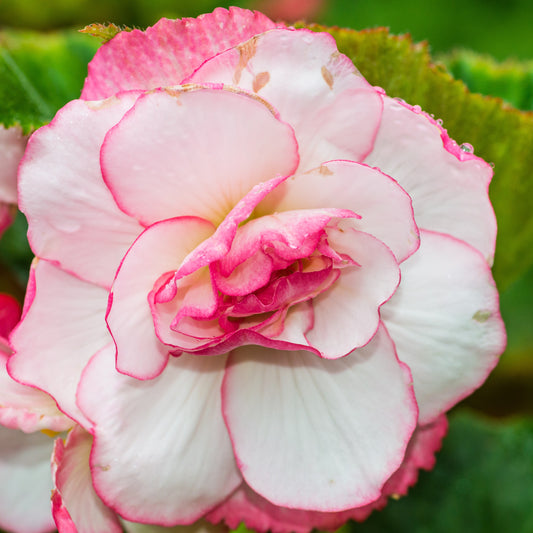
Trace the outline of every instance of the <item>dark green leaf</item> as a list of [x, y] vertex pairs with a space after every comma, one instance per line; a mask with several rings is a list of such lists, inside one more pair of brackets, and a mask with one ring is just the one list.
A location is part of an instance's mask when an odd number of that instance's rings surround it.
[[479, 533], [531, 533], [533, 529], [533, 419], [497, 424], [462, 411], [451, 416], [449, 433], [445, 440], [442, 451], [438, 454], [436, 468], [431, 472], [421, 472], [419, 480], [408, 496], [396, 501], [391, 501], [383, 511], [373, 513], [367, 522], [360, 524], [352, 523], [349, 528], [352, 533], [443, 533], [458, 532]]

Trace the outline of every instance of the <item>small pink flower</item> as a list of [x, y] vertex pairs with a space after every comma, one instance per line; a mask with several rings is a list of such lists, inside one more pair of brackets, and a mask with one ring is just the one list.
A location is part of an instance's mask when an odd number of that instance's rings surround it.
[[490, 270], [497, 226], [487, 192], [493, 169], [478, 157], [461, 151], [434, 119], [370, 86], [328, 34], [278, 27], [260, 14], [234, 8], [182, 21], [163, 20], [145, 32], [122, 33], [100, 49], [91, 64], [81, 100], [71, 102], [30, 140], [20, 172], [20, 204], [29, 221], [29, 240], [38, 260], [32, 269], [25, 316], [13, 336], [14, 355], [8, 365], [12, 377], [51, 393], [61, 410], [94, 436], [90, 458], [92, 481], [101, 500], [124, 519], [167, 526], [191, 523], [200, 518], [282, 532], [336, 527], [349, 518], [362, 519], [393, 494], [404, 494], [416, 478], [418, 468], [431, 468], [446, 427], [444, 413], [483, 382], [504, 348], [505, 334]]

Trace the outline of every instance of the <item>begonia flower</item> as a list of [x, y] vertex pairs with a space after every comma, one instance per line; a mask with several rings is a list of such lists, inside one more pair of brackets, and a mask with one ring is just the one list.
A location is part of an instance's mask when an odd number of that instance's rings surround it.
[[506, 344], [491, 267], [497, 226], [487, 192], [493, 169], [473, 153], [462, 150], [433, 118], [369, 85], [328, 34], [281, 27], [258, 13], [233, 8], [191, 19], [162, 21], [145, 31], [122, 32], [96, 52], [80, 99], [69, 103], [31, 138], [19, 174], [20, 204], [29, 221], [29, 241], [38, 259], [32, 267], [26, 314], [11, 339], [16, 352], [8, 362], [9, 373], [17, 380], [48, 392], [63, 412], [92, 435], [90, 470], [95, 491], [107, 506], [125, 520], [171, 527], [201, 519], [282, 532], [337, 527], [349, 518], [363, 519], [391, 495], [403, 495], [416, 479], [418, 468], [431, 468], [446, 427], [445, 412], [483, 383]]

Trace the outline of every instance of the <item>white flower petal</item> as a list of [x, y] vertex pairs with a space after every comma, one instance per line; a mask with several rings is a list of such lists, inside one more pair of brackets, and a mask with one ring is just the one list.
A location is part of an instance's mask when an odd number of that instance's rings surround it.
[[385, 331], [381, 329], [371, 343], [346, 357], [332, 361], [319, 358], [312, 353], [300, 351], [290, 352], [269, 350], [252, 346], [242, 347], [232, 353], [223, 387], [223, 403], [224, 413], [240, 469], [246, 481], [254, 490], [273, 503], [286, 507], [324, 511], [338, 511], [367, 504], [377, 499], [385, 482], [401, 464], [410, 437], [416, 425], [417, 411], [408, 370], [397, 360], [393, 345]]
[[423, 231], [421, 235], [421, 246], [417, 253], [402, 264], [402, 281], [394, 296], [382, 307], [381, 316], [397, 348], [399, 358], [411, 368], [415, 391], [420, 410], [420, 424], [428, 423], [441, 413], [446, 411], [481, 385], [497, 362], [505, 346], [505, 330], [499, 311], [497, 290], [486, 262], [476, 250], [463, 242], [446, 235]]

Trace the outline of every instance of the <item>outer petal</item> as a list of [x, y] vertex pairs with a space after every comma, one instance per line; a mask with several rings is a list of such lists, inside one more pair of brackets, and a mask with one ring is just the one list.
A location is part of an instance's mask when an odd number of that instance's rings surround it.
[[6, 367], [8, 355], [0, 352], [0, 423], [5, 426], [26, 432], [30, 432], [43, 429], [48, 429], [54, 431], [62, 431], [72, 426], [73, 422], [58, 410], [56, 403], [50, 396], [42, 391], [18, 383], [11, 378], [7, 372]]
[[21, 128], [15, 127], [6, 128], [0, 124], [0, 202], [15, 204], [17, 203], [17, 168], [26, 148], [27, 137], [22, 134]]
[[[339, 253], [348, 255], [359, 264], [343, 269], [339, 278], [331, 287], [313, 299], [314, 320], [313, 327], [306, 335], [309, 344], [320, 352], [323, 357], [330, 359], [341, 357], [369, 342], [378, 328], [380, 319], [379, 314], [379, 307], [392, 296], [400, 281], [399, 268], [395, 258], [385, 245], [371, 236], [348, 227], [344, 232], [332, 229], [328, 233], [328, 239], [333, 248]], [[292, 341], [283, 334], [278, 338]]]
[[36, 289], [32, 300], [22, 321], [12, 335], [12, 344], [16, 353], [9, 359], [8, 370], [11, 376], [19, 382], [39, 388], [51, 394], [62, 411], [83, 425], [87, 422], [75, 403], [75, 393], [81, 373], [91, 356], [111, 341], [104, 319], [107, 302], [107, 291], [97, 286], [80, 280], [46, 261], [37, 261], [32, 270]]
[[360, 219], [352, 227], [370, 234], [383, 242], [392, 250], [399, 262], [403, 261], [417, 249], [419, 244], [419, 237], [410, 197], [393, 179], [374, 168], [348, 161], [329, 161], [312, 170], [284, 182], [257, 207], [258, 214], [297, 209], [335, 208], [340, 209], [349, 209], [360, 215]]
[[338, 52], [335, 41], [329, 34], [312, 32], [308, 30], [278, 29], [259, 35], [217, 56], [203, 64], [188, 81], [199, 83], [211, 82], [229, 84], [257, 93], [278, 109], [282, 117], [294, 128], [300, 148], [301, 163], [299, 169], [306, 171], [330, 159], [346, 159], [360, 161], [371, 151], [381, 115], [382, 105], [381, 97], [357, 71], [350, 59]]
[[248, 529], [262, 532], [283, 533], [289, 531], [299, 533], [307, 533], [313, 529], [333, 531], [339, 528], [348, 520], [364, 521], [374, 510], [383, 508], [391, 495], [405, 495], [409, 487], [416, 482], [419, 469], [431, 469], [435, 462], [435, 454], [439, 449], [447, 428], [446, 418], [443, 416], [433, 423], [416, 429], [408, 446], [403, 464], [385, 484], [382, 496], [371, 504], [340, 512], [329, 512], [307, 511], [277, 506], [263, 498], [244, 483], [228, 500], [207, 515], [207, 519], [216, 523], [223, 521], [232, 529], [236, 529], [243, 522]]
[[62, 439], [56, 439], [52, 461], [52, 470], [55, 487], [52, 496], [52, 510], [55, 521], [60, 533], [122, 533], [122, 528], [117, 517], [111, 510], [106, 507], [94, 491], [89, 464], [92, 436], [77, 425], [69, 434], [65, 444]]
[[240, 469], [247, 483], [257, 492], [276, 505], [319, 511], [338, 511], [372, 502], [380, 496], [383, 484], [402, 462], [407, 444], [416, 424], [417, 413], [408, 370], [397, 361], [393, 344], [383, 329], [371, 343], [344, 358], [333, 361], [323, 360], [308, 352], [267, 351], [263, 348], [243, 347], [232, 353], [223, 387], [224, 414]]
[[168, 348], [158, 340], [154, 328], [154, 322], [148, 299], [148, 295], [161, 275], [177, 269], [185, 257], [199, 244], [211, 235], [214, 229], [212, 224], [199, 218], [184, 217], [163, 221], [149, 227], [135, 242], [126, 255], [117, 273], [110, 299], [107, 321], [117, 348], [117, 369], [121, 372], [142, 379], [152, 378], [160, 374], [167, 364], [168, 356]]
[[298, 163], [297, 145], [291, 128], [277, 119], [269, 108], [258, 98], [221, 89], [198, 88], [194, 90], [172, 90], [149, 93], [139, 98], [135, 106], [107, 136], [102, 151], [102, 166], [105, 180], [121, 208], [147, 225], [163, 219], [179, 216], [198, 216], [218, 224], [253, 186], [276, 177], [292, 174]]
[[171, 20], [163, 19], [143, 32], [137, 30], [121, 32], [111, 41], [100, 48], [89, 65], [89, 73], [82, 92], [82, 98], [90, 100], [106, 98], [122, 90], [145, 89], [177, 85], [207, 59], [222, 51], [250, 38], [254, 35], [276, 27], [276, 24], [260, 13], [232, 7], [228, 10], [219, 7], [212, 13], [203, 15], [194, 19]]
[[490, 264], [493, 260], [496, 235], [496, 221], [488, 194], [488, 188], [492, 175], [492, 169], [487, 163], [471, 154], [462, 152], [435, 120], [408, 105], [384, 96], [384, 109], [382, 119], [373, 150], [365, 160], [369, 165], [378, 167], [384, 172], [394, 177], [412, 198], [416, 222], [421, 229], [446, 233], [465, 241], [479, 250]]
[[63, 268], [86, 280], [105, 286], [110, 285], [121, 258], [135, 238], [143, 229], [137, 222], [120, 211], [102, 180], [99, 161], [101, 144], [108, 129], [116, 123], [135, 100], [135, 95], [127, 94], [101, 103], [77, 101], [70, 102], [59, 112], [51, 123], [37, 131], [31, 138], [20, 169], [19, 180], [20, 208], [26, 214], [29, 224], [29, 240], [33, 250], [37, 256], [58, 262]]
[[51, 438], [39, 432], [28, 435], [17, 430], [0, 427], [0, 528], [19, 533], [41, 533], [50, 532], [55, 529], [50, 508], [50, 491], [52, 487], [50, 472], [50, 458], [52, 451], [53, 442]]
[[399, 357], [412, 371], [415, 391], [420, 410], [420, 424], [428, 423], [481, 385], [497, 362], [505, 346], [505, 330], [499, 311], [498, 293], [493, 281], [489, 267], [481, 255], [470, 246], [449, 236], [423, 231], [420, 250], [402, 265], [402, 281], [395, 295], [382, 308], [382, 318], [397, 348]]
[[225, 498], [239, 485], [242, 480], [235, 465], [232, 448], [221, 414], [220, 390], [226, 360], [225, 356], [205, 358], [185, 354], [170, 361], [164, 373], [151, 381], [139, 381], [115, 372], [112, 351], [104, 350], [92, 360], [84, 374], [78, 394], [80, 406], [94, 424], [94, 441], [91, 464], [94, 486], [104, 502], [128, 520], [152, 523], [166, 526], [192, 523]]

